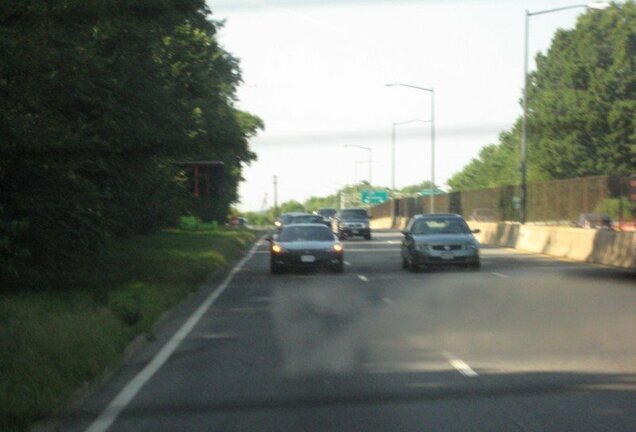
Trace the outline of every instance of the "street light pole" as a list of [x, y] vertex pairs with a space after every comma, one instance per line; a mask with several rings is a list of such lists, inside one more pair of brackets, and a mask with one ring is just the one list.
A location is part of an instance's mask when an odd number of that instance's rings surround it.
[[355, 161], [354, 164], [354, 184], [358, 184], [358, 165], [361, 164], [367, 164], [368, 162], [363, 160], [361, 161]]
[[435, 195], [436, 191], [435, 182], [435, 93], [433, 88], [431, 88], [431, 190], [430, 201], [431, 213], [435, 213]]
[[388, 87], [399, 86], [406, 87], [428, 92], [431, 94], [431, 189], [432, 187], [430, 198], [430, 214], [435, 212], [435, 138], [435, 106], [434, 89], [422, 87], [401, 83], [390, 83], [385, 85]]
[[275, 174], [273, 177], [274, 207], [274, 216], [277, 217], [278, 215], [278, 178]]
[[395, 182], [395, 161], [396, 157], [395, 152], [396, 127], [396, 122], [392, 123], [391, 140], [391, 188], [394, 192], [396, 187]]
[[368, 174], [369, 184], [371, 187], [372, 183], [372, 149], [369, 147], [362, 146], [350, 144], [347, 144], [343, 146], [346, 147], [351, 147], [363, 149], [368, 151], [369, 152], [368, 157]]
[[552, 9], [534, 12], [525, 11], [525, 25], [524, 48], [524, 74], [522, 131], [521, 144], [521, 159], [520, 168], [521, 174], [520, 197], [520, 223], [524, 225], [527, 220], [527, 141], [528, 117], [527, 91], [528, 83], [528, 70], [529, 18], [533, 16], [557, 12], [570, 9], [581, 8], [587, 8], [601, 10], [605, 9], [611, 6], [608, 2], [593, 2], [589, 4], [581, 4], [556, 8]]
[[418, 122], [421, 123], [427, 123], [430, 121], [416, 119], [412, 120], [398, 122], [392, 122], [391, 147], [391, 184], [392, 190], [396, 190], [395, 179], [396, 155], [396, 127], [399, 126]]

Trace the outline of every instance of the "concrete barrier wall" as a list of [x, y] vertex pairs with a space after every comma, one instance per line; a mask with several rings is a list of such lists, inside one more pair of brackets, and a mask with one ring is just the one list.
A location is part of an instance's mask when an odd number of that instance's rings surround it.
[[470, 222], [471, 229], [478, 228], [482, 231], [476, 236], [481, 243], [491, 245], [508, 247], [565, 258], [581, 261], [627, 268], [633, 268], [636, 264], [636, 233], [630, 232], [615, 232], [600, 230], [591, 230], [578, 228], [523, 225], [508, 223], [482, 223]]
[[380, 218], [375, 218], [370, 220], [370, 227], [373, 229], [389, 229], [393, 228], [393, 218], [391, 217], [382, 217]]
[[370, 225], [372, 229], [396, 229], [401, 230], [405, 227], [408, 222], [409, 218], [403, 217], [396, 217], [394, 221], [392, 217], [383, 217], [379, 218], [375, 218], [370, 221]]

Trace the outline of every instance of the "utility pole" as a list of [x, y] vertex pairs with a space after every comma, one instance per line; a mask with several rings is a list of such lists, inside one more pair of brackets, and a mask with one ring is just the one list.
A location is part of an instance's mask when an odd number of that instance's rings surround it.
[[278, 215], [278, 193], [277, 189], [278, 185], [278, 180], [276, 175], [274, 175], [273, 178], [273, 188], [274, 208], [274, 216], [277, 217]]

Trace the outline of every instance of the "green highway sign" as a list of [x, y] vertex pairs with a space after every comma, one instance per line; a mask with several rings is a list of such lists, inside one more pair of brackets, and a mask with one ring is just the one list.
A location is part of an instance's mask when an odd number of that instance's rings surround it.
[[364, 204], [380, 204], [385, 202], [389, 200], [389, 196], [388, 191], [384, 190], [361, 190], [361, 202]]
[[[429, 196], [433, 195], [433, 190], [432, 188], [428, 188], [420, 191], [420, 195], [425, 196]], [[442, 195], [446, 193], [442, 190], [441, 189], [435, 188], [434, 193], [436, 195]]]

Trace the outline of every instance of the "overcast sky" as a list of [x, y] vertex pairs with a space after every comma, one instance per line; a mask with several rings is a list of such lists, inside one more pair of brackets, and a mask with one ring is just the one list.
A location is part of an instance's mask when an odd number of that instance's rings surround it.
[[[497, 142], [498, 133], [508, 128], [521, 113], [519, 102], [523, 78], [524, 9], [535, 11], [570, 5], [578, 2], [557, 0], [433, 1], [326, 0], [318, 1], [280, 0], [209, 0], [214, 18], [226, 20], [219, 37], [224, 48], [240, 59], [245, 84], [240, 88], [238, 106], [261, 117], [267, 128], [250, 142], [259, 159], [244, 171], [245, 180], [240, 189], [242, 210], [260, 210], [266, 194], [268, 207], [273, 205], [272, 176], [277, 174], [279, 181], [279, 203], [291, 199], [302, 201], [310, 196], [331, 194], [344, 185], [368, 179], [367, 150], [343, 146], [350, 144], [371, 147], [373, 185], [391, 184], [391, 123], [413, 119], [430, 120], [430, 93], [405, 88], [386, 88], [385, 83], [398, 82], [434, 88], [436, 127], [436, 184], [442, 185], [474, 157], [482, 146]], [[397, 128], [396, 186], [401, 187], [431, 178], [430, 123], [414, 123]], [[557, 28], [572, 28], [583, 8], [530, 18], [530, 52], [546, 51]]]

